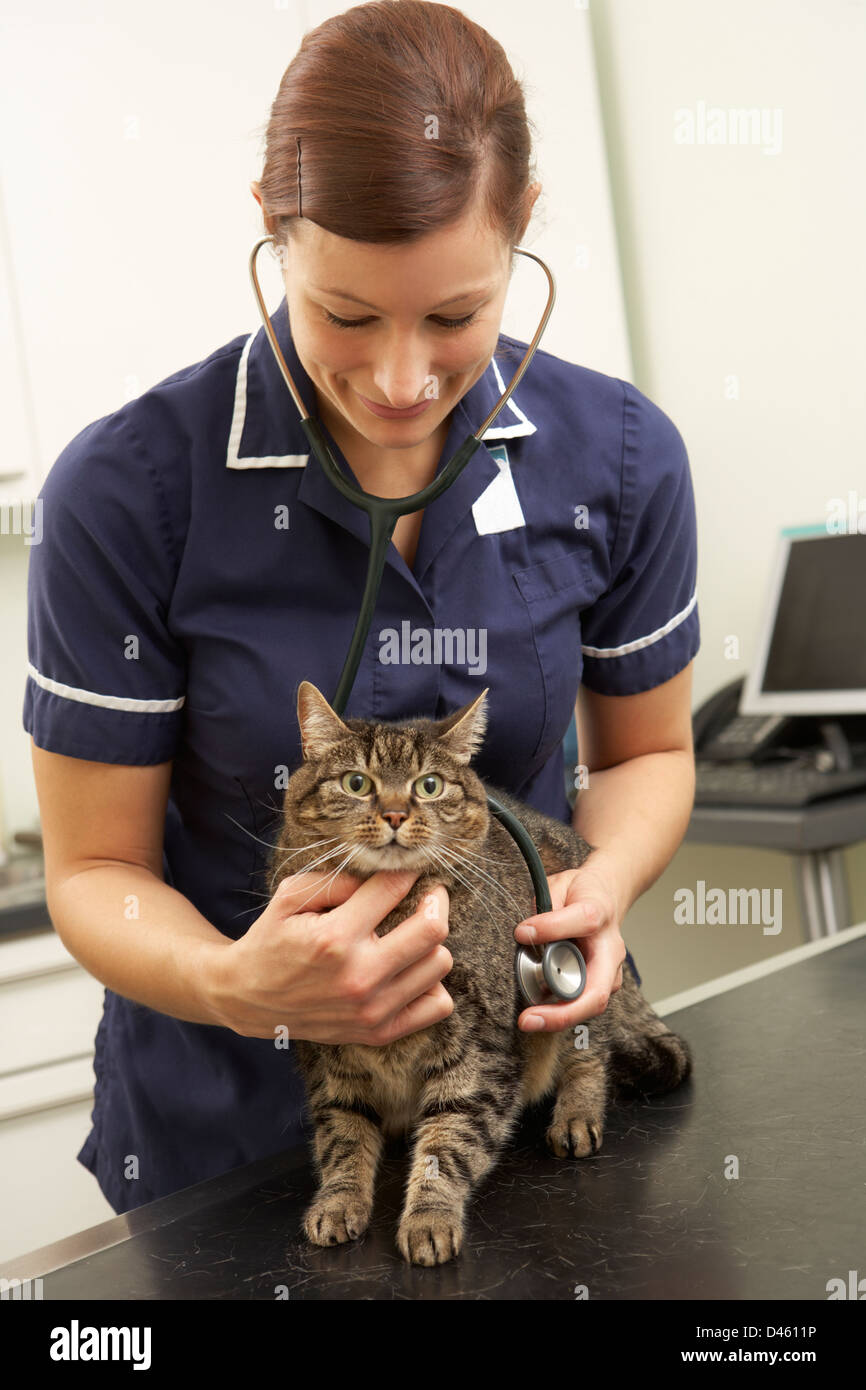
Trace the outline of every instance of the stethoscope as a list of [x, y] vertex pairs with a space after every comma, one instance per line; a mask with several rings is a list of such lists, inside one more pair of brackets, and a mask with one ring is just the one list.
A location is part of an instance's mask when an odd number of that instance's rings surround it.
[[[549, 295], [543, 317], [510, 384], [475, 434], [470, 435], [437, 477], [425, 489], [405, 498], [384, 498], [364, 492], [348, 481], [334, 460], [318, 420], [309, 414], [288, 370], [267, 311], [256, 274], [256, 259], [261, 246], [276, 239], [270, 235], [257, 240], [250, 257], [250, 274], [265, 332], [283, 377], [300, 416], [301, 425], [326, 477], [346, 498], [367, 513], [370, 523], [370, 558], [359, 615], [331, 708], [341, 716], [352, 690], [376, 604], [389, 545], [398, 518], [426, 507], [455, 481], [481, 443], [483, 435], [509, 399], [533, 357], [552, 310], [556, 293], [553, 275], [543, 260], [533, 252], [518, 247], [514, 250], [535, 260], [549, 277]], [[581, 951], [572, 940], [561, 940], [542, 947], [517, 945], [515, 971], [518, 987], [529, 1005], [577, 1000], [586, 985], [586, 966]], [[552, 910], [546, 874], [538, 852], [523, 824], [488, 793], [488, 807], [514, 838], [523, 854], [532, 879], [538, 914]]]

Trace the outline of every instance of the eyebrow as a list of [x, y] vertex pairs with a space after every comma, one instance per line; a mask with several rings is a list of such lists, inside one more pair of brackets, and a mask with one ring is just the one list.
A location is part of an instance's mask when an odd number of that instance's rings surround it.
[[[495, 287], [494, 282], [463, 291], [437, 304], [431, 312], [448, 306], [448, 305], [491, 290]], [[334, 287], [312, 287], [319, 293], [333, 295], [353, 302], [367, 308], [371, 308], [378, 312], [382, 312], [378, 308], [342, 289]]]

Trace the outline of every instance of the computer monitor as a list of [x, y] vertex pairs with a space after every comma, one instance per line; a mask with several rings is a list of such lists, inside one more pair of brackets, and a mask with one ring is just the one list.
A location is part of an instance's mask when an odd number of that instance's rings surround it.
[[740, 712], [746, 714], [854, 714], [866, 712], [866, 534], [855, 532], [832, 533], [824, 525], [783, 529], [779, 536], [756, 654], [742, 692]]

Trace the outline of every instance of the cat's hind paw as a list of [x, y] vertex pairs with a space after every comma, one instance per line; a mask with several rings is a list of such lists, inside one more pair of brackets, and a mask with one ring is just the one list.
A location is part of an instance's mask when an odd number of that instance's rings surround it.
[[314, 1244], [325, 1246], [345, 1243], [362, 1235], [369, 1225], [372, 1207], [355, 1192], [320, 1193], [314, 1200], [305, 1215], [303, 1225], [307, 1237]]
[[397, 1245], [405, 1261], [424, 1266], [433, 1266], [444, 1263], [460, 1254], [463, 1237], [463, 1222], [461, 1213], [445, 1208], [422, 1208], [403, 1215], [397, 1233]]
[[575, 1118], [568, 1120], [554, 1120], [547, 1131], [546, 1140], [548, 1147], [555, 1156], [561, 1158], [583, 1158], [593, 1156], [601, 1147], [603, 1135], [603, 1128], [600, 1120]]

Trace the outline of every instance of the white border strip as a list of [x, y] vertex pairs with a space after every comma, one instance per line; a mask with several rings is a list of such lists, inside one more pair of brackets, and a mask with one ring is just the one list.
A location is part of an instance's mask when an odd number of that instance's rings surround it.
[[[482, 440], [501, 438], [514, 438], [529, 435], [536, 432], [537, 428], [526, 416], [519, 407], [512, 395], [506, 403], [504, 409], [509, 409], [518, 419], [520, 423], [508, 426], [493, 424], [484, 433]], [[506, 387], [494, 355], [489, 364], [492, 368], [498, 385], [498, 396], [502, 395]]]
[[32, 664], [27, 662], [27, 672], [37, 685], [53, 694], [81, 703], [115, 710], [140, 713], [169, 713], [180, 709], [185, 703], [185, 696], [164, 700], [153, 700], [108, 696], [69, 686], [42, 675]]
[[669, 996], [651, 1005], [660, 1016], [689, 1007], [796, 964], [841, 945], [846, 944], [866, 934], [866, 923], [861, 923], [779, 954], [768, 960], [750, 965], [708, 981], [691, 989]]
[[688, 604], [677, 614], [664, 625], [648, 635], [616, 647], [604, 648], [582, 645], [580, 650], [584, 655], [597, 658], [607, 658], [625, 655], [653, 644], [665, 636], [685, 620], [695, 606], [696, 600], [696, 590]]
[[255, 456], [238, 457], [238, 452], [245, 423], [247, 404], [247, 367], [250, 351], [257, 332], [252, 332], [248, 337], [241, 355], [237, 371], [232, 420], [227, 447], [226, 467], [241, 470], [275, 467], [292, 468], [306, 468], [310, 454], [259, 457]]

